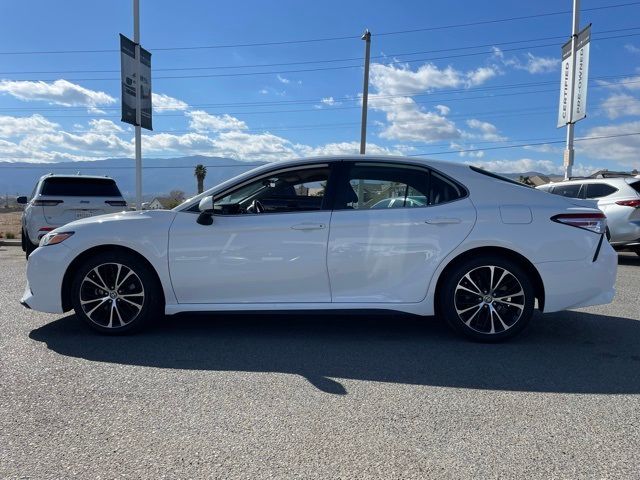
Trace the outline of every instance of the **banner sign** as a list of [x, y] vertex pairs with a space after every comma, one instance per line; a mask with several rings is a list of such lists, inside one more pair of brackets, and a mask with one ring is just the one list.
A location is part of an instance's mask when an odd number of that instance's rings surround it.
[[591, 24], [578, 34], [576, 48], [575, 75], [573, 98], [572, 122], [576, 122], [586, 117], [587, 97], [588, 76]]
[[[562, 55], [561, 78], [560, 94], [557, 127], [559, 128], [564, 126], [568, 123], [574, 123], [586, 117], [587, 95], [590, 39], [591, 25], [589, 25], [578, 34], [576, 41], [575, 75], [573, 75], [574, 62], [572, 55], [572, 46], [570, 40], [562, 46]], [[572, 99], [570, 112], [569, 108], [569, 100]], [[571, 82], [572, 76], [574, 77], [574, 83]]]
[[140, 126], [152, 131], [151, 58], [151, 54], [140, 46], [140, 62], [139, 66], [140, 78], [140, 82], [137, 81], [137, 74], [138, 66], [135, 57], [135, 50], [136, 44], [126, 37], [121, 34], [120, 37], [121, 53], [122, 115], [122, 121], [136, 126], [136, 93], [139, 92], [141, 100], [141, 121]]
[[569, 100], [572, 96], [572, 86], [571, 79], [573, 66], [572, 62], [571, 49], [572, 49], [571, 40], [562, 46], [561, 85], [557, 127], [560, 128], [570, 122]]

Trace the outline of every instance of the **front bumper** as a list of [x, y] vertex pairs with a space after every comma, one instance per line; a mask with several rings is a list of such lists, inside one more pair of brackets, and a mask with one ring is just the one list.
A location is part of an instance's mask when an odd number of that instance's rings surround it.
[[604, 241], [595, 263], [591, 257], [578, 261], [544, 262], [535, 265], [543, 281], [545, 293], [545, 303], [544, 312], [553, 312], [568, 309], [610, 303], [615, 295], [615, 287], [618, 257], [615, 251], [609, 243]]
[[57, 245], [37, 248], [29, 257], [27, 264], [27, 284], [20, 302], [25, 307], [42, 312], [53, 313], [64, 313], [62, 306], [62, 283], [67, 267], [71, 260], [71, 250], [62, 243]]

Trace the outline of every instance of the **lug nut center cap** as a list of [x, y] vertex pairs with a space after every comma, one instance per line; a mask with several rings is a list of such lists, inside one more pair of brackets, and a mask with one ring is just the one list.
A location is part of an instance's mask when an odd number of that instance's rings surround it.
[[485, 295], [483, 299], [484, 302], [488, 304], [489, 304], [493, 302], [493, 297], [490, 295]]
[[116, 299], [118, 296], [117, 292], [116, 291], [112, 291], [109, 293], [109, 297], [112, 299]]

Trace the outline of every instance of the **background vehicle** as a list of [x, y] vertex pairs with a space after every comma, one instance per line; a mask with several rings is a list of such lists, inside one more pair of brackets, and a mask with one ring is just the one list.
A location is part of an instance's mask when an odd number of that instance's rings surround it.
[[620, 176], [611, 178], [588, 178], [565, 181], [539, 186], [538, 189], [566, 197], [596, 200], [598, 208], [604, 212], [607, 218], [607, 236], [614, 248], [619, 249], [630, 249], [640, 256], [640, 179], [630, 176]]
[[78, 175], [59, 175], [49, 174], [40, 178], [34, 188], [30, 200], [25, 197], [18, 197], [18, 203], [26, 204], [22, 219], [22, 247], [26, 254], [27, 258], [38, 245], [43, 235], [56, 228], [78, 219], [110, 213], [120, 212], [127, 208], [127, 204], [113, 179], [106, 177]]
[[[115, 334], [136, 330], [160, 315], [194, 311], [377, 309], [441, 316], [458, 332], [488, 342], [512, 337], [528, 324], [535, 306], [545, 312], [611, 302], [613, 295], [618, 257], [605, 239], [605, 214], [583, 201], [550, 195], [467, 165], [397, 157], [358, 156], [305, 159], [272, 163], [243, 174], [189, 200], [173, 210], [140, 211], [79, 220], [47, 234], [30, 257], [27, 270], [28, 282], [22, 301], [29, 308], [56, 313], [72, 310], [97, 331]], [[426, 199], [423, 207], [370, 208], [386, 196], [397, 199], [398, 193]]]

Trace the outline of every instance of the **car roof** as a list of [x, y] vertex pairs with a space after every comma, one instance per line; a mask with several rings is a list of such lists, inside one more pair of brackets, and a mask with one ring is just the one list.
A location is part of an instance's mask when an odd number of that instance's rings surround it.
[[567, 180], [563, 180], [542, 185], [540, 186], [552, 186], [569, 185], [589, 183], [615, 183], [619, 184], [624, 183], [626, 184], [631, 183], [636, 180], [635, 177], [613, 177], [609, 178], [588, 178]]
[[58, 174], [50, 173], [42, 176], [40, 178], [41, 181], [48, 178], [78, 178], [91, 179], [110, 180], [114, 180], [110, 177], [106, 176], [91, 175], [75, 174]]

